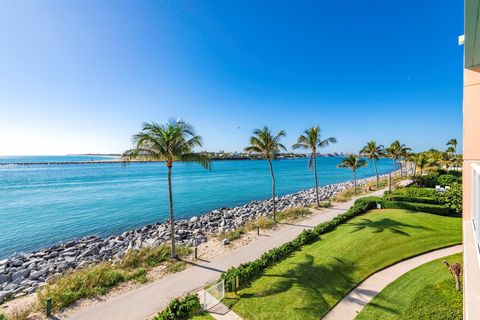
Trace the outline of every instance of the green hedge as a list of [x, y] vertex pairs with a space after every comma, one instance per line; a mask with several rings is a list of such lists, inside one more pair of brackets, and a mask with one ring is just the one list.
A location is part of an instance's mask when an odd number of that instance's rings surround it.
[[264, 270], [283, 260], [299, 249], [303, 246], [311, 243], [319, 239], [319, 236], [334, 229], [339, 225], [358, 215], [366, 212], [377, 207], [375, 206], [382, 199], [378, 197], [367, 197], [367, 198], [358, 199], [352, 207], [346, 212], [339, 215], [330, 221], [318, 225], [314, 228], [310, 230], [303, 230], [295, 239], [280, 246], [270, 250], [254, 261], [242, 264], [240, 266], [231, 268], [222, 274], [221, 278], [225, 280], [225, 289], [228, 291], [234, 291], [235, 287], [234, 283], [237, 276], [239, 280], [239, 288], [245, 287], [261, 275]]
[[383, 201], [383, 208], [399, 209], [403, 209], [421, 212], [423, 212], [441, 215], [450, 215], [450, 210], [449, 206], [445, 205], [438, 204], [418, 203], [413, 202], [395, 201]]
[[167, 307], [153, 318], [153, 320], [185, 320], [190, 319], [194, 316], [200, 314], [202, 310], [199, 298], [197, 294], [189, 294], [182, 298], [177, 298], [171, 301]]
[[462, 177], [457, 176], [450, 174], [443, 174], [445, 175], [440, 175], [438, 178], [438, 184], [442, 186], [451, 186], [455, 183], [461, 183], [462, 181]]
[[425, 197], [416, 197], [406, 196], [391, 194], [387, 194], [383, 197], [385, 201], [395, 201], [412, 202], [416, 203], [435, 204], [441, 204], [441, 200], [437, 198]]

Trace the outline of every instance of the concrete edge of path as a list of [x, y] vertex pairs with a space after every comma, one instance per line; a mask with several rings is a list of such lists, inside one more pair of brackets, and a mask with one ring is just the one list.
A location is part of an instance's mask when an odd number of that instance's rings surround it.
[[370, 276], [362, 282], [349, 293], [327, 313], [323, 320], [347, 320], [354, 319], [359, 312], [379, 293], [388, 285], [404, 274], [426, 263], [443, 257], [463, 252], [463, 245], [455, 245], [425, 253], [397, 263], [391, 266], [377, 272]]

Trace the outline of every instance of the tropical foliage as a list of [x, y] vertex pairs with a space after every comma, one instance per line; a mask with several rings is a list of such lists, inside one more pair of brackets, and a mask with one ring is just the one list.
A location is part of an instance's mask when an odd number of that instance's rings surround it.
[[357, 189], [356, 172], [359, 168], [366, 166], [367, 166], [367, 162], [363, 159], [359, 158], [359, 156], [352, 154], [350, 154], [350, 155], [343, 159], [341, 163], [337, 166], [340, 168], [347, 168], [352, 170], [353, 176], [354, 187], [354, 191], [355, 195], [357, 193]]
[[379, 176], [377, 168], [377, 161], [378, 161], [380, 157], [384, 157], [386, 154], [386, 152], [383, 145], [377, 145], [377, 143], [373, 140], [369, 142], [368, 141], [367, 145], [362, 148], [360, 152], [361, 155], [366, 157], [371, 160], [372, 160], [374, 166], [376, 177], [376, 186], [378, 189], [379, 185]]
[[308, 165], [309, 169], [313, 167], [315, 187], [315, 190], [317, 206], [320, 206], [320, 203], [318, 191], [317, 165], [316, 161], [317, 153], [317, 149], [325, 147], [332, 143], [336, 143], [337, 141], [335, 137], [330, 137], [322, 140], [320, 132], [320, 126], [317, 125], [316, 127], [312, 127], [306, 130], [305, 130], [303, 134], [298, 137], [297, 143], [293, 145], [293, 149], [307, 149], [311, 150], [310, 159]]
[[275, 134], [274, 135], [268, 127], [265, 127], [261, 129], [254, 129], [253, 135], [250, 139], [250, 145], [244, 149], [246, 152], [259, 154], [264, 157], [267, 161], [270, 170], [272, 181], [272, 195], [273, 213], [273, 217], [274, 223], [276, 220], [276, 211], [275, 188], [275, 177], [273, 167], [271, 161], [276, 158], [277, 154], [282, 150], [286, 151], [286, 147], [280, 142], [281, 138], [285, 137], [286, 135], [285, 131], [282, 130]]
[[202, 140], [200, 136], [196, 135], [194, 128], [189, 124], [181, 120], [172, 120], [163, 125], [158, 124], [154, 122], [148, 123], [144, 123], [141, 132], [133, 136], [134, 148], [123, 152], [122, 159], [127, 162], [133, 160], [164, 161], [167, 167], [168, 184], [171, 234], [171, 259], [176, 258], [175, 243], [174, 214], [172, 186], [171, 176], [173, 163], [176, 161], [190, 161], [199, 163], [206, 169], [210, 169], [210, 160], [203, 155], [192, 152], [194, 148], [202, 146]]

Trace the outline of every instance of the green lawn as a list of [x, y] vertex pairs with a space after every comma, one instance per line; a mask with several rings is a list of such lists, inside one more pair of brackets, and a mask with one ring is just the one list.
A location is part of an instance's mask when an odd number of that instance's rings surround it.
[[462, 320], [462, 293], [455, 290], [455, 280], [451, 276], [446, 266], [442, 264], [442, 260], [446, 260], [450, 262], [462, 262], [462, 254], [457, 254], [445, 258], [439, 259], [423, 265], [407, 273], [389, 285], [368, 304], [356, 318], [356, 320], [366, 320], [375, 319], [379, 320], [394, 319], [408, 319], [453, 320]]
[[369, 275], [400, 260], [428, 251], [461, 242], [461, 219], [424, 213], [413, 213], [405, 210], [389, 209], [387, 210], [375, 210], [351, 220], [333, 231], [322, 236], [320, 240], [304, 248], [265, 272], [262, 277], [253, 282], [251, 286], [229, 296], [224, 302], [245, 319], [319, 319], [346, 294]]
[[193, 317], [192, 320], [212, 320], [214, 319], [210, 314], [206, 313], [205, 314], [199, 315]]

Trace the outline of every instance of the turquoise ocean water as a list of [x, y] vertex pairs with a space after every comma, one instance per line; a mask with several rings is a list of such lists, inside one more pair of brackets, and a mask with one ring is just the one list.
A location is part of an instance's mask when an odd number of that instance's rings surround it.
[[[0, 259], [16, 253], [37, 250], [70, 239], [92, 234], [106, 236], [166, 219], [168, 215], [168, 204], [166, 170], [164, 163], [132, 163], [125, 167], [118, 163], [86, 164], [32, 165], [0, 165]], [[212, 171], [206, 171], [194, 163], [175, 163], [173, 170], [173, 183], [175, 214], [178, 219], [201, 214], [220, 207], [231, 207], [251, 201], [269, 198], [271, 190], [271, 182], [267, 162], [260, 160], [213, 161]], [[313, 174], [307, 167], [308, 158], [307, 159], [277, 160], [273, 162], [277, 180], [277, 193], [281, 195], [311, 188], [313, 184]], [[341, 158], [318, 158], [318, 177], [320, 186], [352, 179], [350, 170], [336, 168]], [[66, 156], [62, 157], [0, 157], [0, 163], [23, 162], [92, 161], [91, 156]], [[383, 159], [378, 163], [379, 173], [386, 173], [392, 170], [391, 162]], [[374, 175], [373, 164], [358, 171], [358, 178]], [[94, 156], [92, 160], [109, 159]]]

